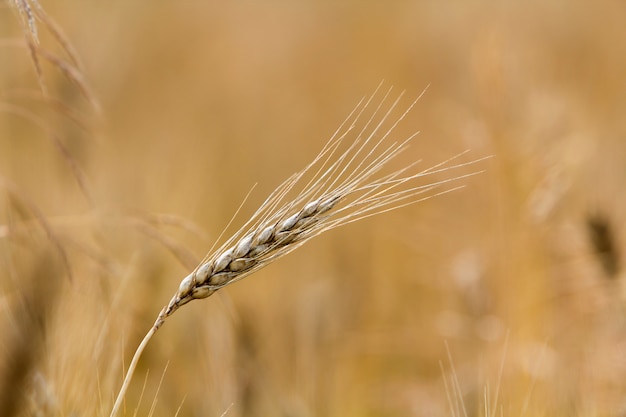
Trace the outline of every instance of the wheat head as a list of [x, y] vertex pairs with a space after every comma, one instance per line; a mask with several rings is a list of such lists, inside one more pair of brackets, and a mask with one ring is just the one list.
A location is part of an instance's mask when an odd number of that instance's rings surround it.
[[[452, 181], [456, 181], [473, 173], [424, 184], [415, 184], [419, 178], [477, 162], [449, 164], [456, 156], [433, 167], [411, 174], [406, 174], [414, 164], [386, 175], [377, 175], [386, 165], [407, 147], [408, 143], [417, 133], [402, 142], [395, 142], [384, 146], [385, 141], [413, 106], [417, 100], [388, 128], [381, 130], [398, 103], [400, 96], [386, 110], [384, 106], [390, 95], [390, 89], [373, 113], [358, 132], [355, 139], [340, 153], [341, 147], [357, 126], [374, 97], [362, 101], [313, 161], [304, 170], [295, 174], [276, 189], [245, 225], [217, 250], [207, 255], [194, 271], [182, 280], [177, 292], [163, 312], [163, 318], [169, 316], [181, 306], [195, 299], [206, 298], [221, 288], [238, 281], [297, 248], [310, 239], [328, 230], [377, 214], [417, 202], [433, 196], [424, 194]], [[308, 173], [310, 178], [305, 181]]]
[[411, 135], [403, 141], [391, 141], [390, 136], [421, 96], [408, 106], [399, 118], [392, 120], [391, 116], [399, 104], [402, 94], [394, 100], [390, 100], [391, 88], [385, 92], [377, 105], [371, 104], [380, 94], [378, 88], [372, 96], [361, 101], [314, 160], [301, 171], [293, 175], [279, 186], [244, 225], [219, 248], [210, 252], [191, 273], [184, 278], [168, 304], [162, 309], [155, 322], [136, 352], [111, 415], [115, 416], [142, 350], [167, 317], [191, 300], [207, 298], [221, 288], [240, 280], [297, 248], [312, 238], [324, 232], [367, 217], [392, 210], [460, 188], [454, 185], [448, 187], [444, 185], [478, 173], [474, 172], [449, 176], [441, 180], [426, 179], [425, 183], [417, 180], [439, 173], [473, 164], [483, 159], [463, 163], [454, 162], [461, 154], [423, 170], [412, 172], [418, 161], [386, 174], [381, 171], [404, 150], [417, 133]]

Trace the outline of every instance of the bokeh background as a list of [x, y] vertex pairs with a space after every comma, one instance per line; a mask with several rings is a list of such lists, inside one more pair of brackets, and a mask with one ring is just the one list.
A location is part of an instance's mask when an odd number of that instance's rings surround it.
[[243, 223], [274, 187], [313, 158], [361, 97], [371, 94], [380, 82], [406, 94], [405, 104], [429, 89], [397, 132], [399, 137], [422, 132], [397, 166], [422, 158], [424, 168], [470, 148], [466, 160], [494, 155], [475, 168], [486, 172], [466, 180], [462, 190], [330, 232], [294, 253], [208, 299], [187, 305], [168, 320], [147, 348], [126, 399], [125, 415], [184, 416], [618, 416], [626, 414], [626, 336], [623, 258], [626, 167], [626, 3], [619, 1], [267, 1], [93, 1], [39, 0], [50, 19], [37, 19], [39, 46], [28, 47], [29, 34], [12, 1], [0, 5], [0, 374], [2, 415], [107, 416], [133, 351], [183, 277], [208, 251], [254, 184], [258, 184], [229, 231]]

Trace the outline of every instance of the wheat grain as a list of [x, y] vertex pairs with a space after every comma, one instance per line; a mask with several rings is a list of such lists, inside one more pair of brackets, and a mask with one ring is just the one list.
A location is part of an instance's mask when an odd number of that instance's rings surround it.
[[116, 415], [139, 358], [145, 346], [167, 317], [191, 300], [206, 298], [225, 286], [240, 280], [297, 248], [319, 234], [364, 218], [402, 207], [458, 188], [436, 189], [441, 186], [477, 173], [473, 172], [440, 180], [431, 180], [421, 185], [418, 179], [478, 162], [452, 163], [460, 154], [432, 167], [410, 174], [417, 162], [385, 175], [380, 171], [403, 151], [417, 134], [410, 135], [405, 141], [387, 143], [398, 124], [414, 106], [419, 97], [392, 123], [390, 119], [402, 96], [389, 104], [390, 88], [367, 118], [366, 111], [370, 109], [376, 93], [368, 99], [363, 99], [341, 126], [315, 159], [303, 170], [293, 175], [276, 189], [266, 200], [246, 224], [219, 248], [210, 252], [191, 273], [183, 279], [171, 300], [162, 310], [154, 324], [136, 351], [110, 417]]

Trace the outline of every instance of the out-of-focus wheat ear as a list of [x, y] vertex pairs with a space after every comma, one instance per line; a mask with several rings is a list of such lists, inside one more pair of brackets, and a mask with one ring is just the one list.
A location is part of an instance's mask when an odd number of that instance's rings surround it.
[[38, 9], [42, 9], [37, 1], [38, 0], [14, 0], [14, 3], [19, 13], [25, 32], [28, 36], [35, 44], [39, 44], [38, 31], [33, 6]]
[[[12, 0], [20, 16], [24, 33], [24, 38], [31, 57], [40, 89], [45, 96], [49, 93], [46, 85], [41, 65], [40, 58], [47, 60], [59, 69], [68, 79], [76, 84], [97, 115], [101, 118], [102, 112], [101, 105], [83, 77], [84, 67], [73, 45], [60, 27], [45, 11], [37, 0]], [[42, 47], [39, 40], [39, 32], [37, 21], [40, 21], [58, 43], [69, 59], [68, 61], [50, 52]]]
[[61, 27], [47, 14], [41, 5], [37, 0], [12, 0], [19, 13], [27, 40], [31, 40], [35, 45], [39, 45], [39, 32], [37, 24], [37, 19], [41, 22], [69, 57], [71, 61], [78, 69], [82, 71], [82, 63], [78, 54], [69, 39], [65, 34]]
[[43, 93], [47, 95], [48, 91], [45, 83], [41, 66], [37, 52], [37, 48], [39, 44], [39, 38], [36, 17], [36, 11], [42, 8], [36, 0], [13, 0], [13, 3], [18, 11], [21, 21], [23, 29], [25, 42], [28, 48], [35, 71], [36, 77], [39, 85]]

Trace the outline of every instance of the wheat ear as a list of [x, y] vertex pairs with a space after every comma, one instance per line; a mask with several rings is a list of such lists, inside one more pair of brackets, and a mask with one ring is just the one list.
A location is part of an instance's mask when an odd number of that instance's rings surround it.
[[474, 172], [420, 184], [417, 179], [478, 162], [454, 163], [457, 156], [417, 173], [409, 173], [417, 162], [394, 172], [382, 174], [381, 170], [407, 147], [408, 143], [417, 133], [401, 142], [387, 143], [394, 130], [419, 99], [415, 100], [397, 120], [389, 121], [402, 95], [389, 104], [390, 88], [367, 118], [366, 111], [370, 109], [376, 93], [368, 99], [363, 99], [313, 161], [301, 171], [293, 175], [278, 187], [266, 200], [246, 224], [219, 248], [211, 251], [195, 269], [183, 279], [171, 300], [161, 311], [154, 324], [137, 349], [110, 416], [115, 417], [143, 349], [165, 320], [179, 308], [190, 301], [208, 297], [218, 290], [247, 276], [299, 247], [310, 239], [328, 230], [374, 215], [399, 208], [456, 189], [460, 187], [439, 188], [449, 183], [478, 173]]

